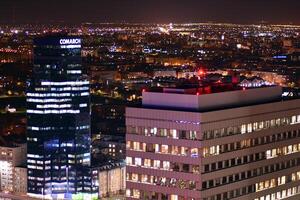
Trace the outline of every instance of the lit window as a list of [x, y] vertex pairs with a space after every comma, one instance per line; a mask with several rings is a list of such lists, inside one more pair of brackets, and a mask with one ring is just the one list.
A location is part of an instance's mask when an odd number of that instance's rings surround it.
[[198, 157], [198, 149], [196, 148], [192, 148], [191, 151], [191, 157]]
[[161, 153], [168, 154], [168, 145], [161, 145]]
[[151, 131], [150, 129], [151, 134], [156, 135], [157, 133], [157, 128], [151, 128]]
[[139, 151], [140, 149], [140, 143], [138, 142], [133, 142], [133, 150]]
[[266, 158], [268, 159], [272, 158], [271, 150], [267, 150], [266, 153]]
[[155, 144], [155, 153], [159, 153], [159, 144]]
[[133, 191], [133, 197], [136, 198], [140, 199], [140, 191], [135, 189]]
[[144, 182], [148, 182], [148, 175], [142, 175], [141, 177], [141, 181]]
[[160, 168], [160, 160], [154, 160], [154, 167], [156, 168]]
[[297, 116], [295, 115], [293, 116], [292, 117], [292, 124], [298, 123], [297, 122]]
[[248, 124], [247, 127], [247, 132], [250, 133], [252, 132], [252, 124]]
[[166, 161], [163, 161], [163, 169], [165, 170], [169, 170], [170, 168], [170, 162]]
[[126, 164], [128, 165], [132, 165], [132, 157], [126, 157]]
[[171, 133], [171, 137], [175, 139], [179, 138], [177, 136], [177, 130], [173, 129], [170, 130]]
[[135, 158], [135, 165], [137, 166], [141, 166], [142, 165], [141, 158]]
[[244, 123], [241, 127], [241, 134], [247, 133], [246, 132], [246, 125]]
[[151, 160], [149, 159], [144, 159], [144, 167], [151, 167]]
[[133, 181], [137, 182], [138, 180], [138, 174], [133, 173], [132, 176], [132, 181]]

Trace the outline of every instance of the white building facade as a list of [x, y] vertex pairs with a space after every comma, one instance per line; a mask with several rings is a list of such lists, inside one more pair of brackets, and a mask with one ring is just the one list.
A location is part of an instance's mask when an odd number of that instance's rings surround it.
[[0, 147], [0, 190], [6, 192], [13, 192], [14, 190], [14, 181], [15, 167], [23, 164], [26, 163], [26, 156], [27, 148], [25, 144], [24, 145], [9, 147]]
[[300, 199], [300, 99], [287, 100], [283, 101], [278, 99], [281, 95], [280, 88], [275, 87], [244, 90], [230, 91], [200, 95], [194, 94], [180, 94], [164, 92], [158, 93], [145, 92], [142, 107], [129, 107], [126, 111], [126, 124], [127, 128], [126, 141], [127, 145], [126, 190], [126, 200], [133, 200], [141, 199], [150, 200], [257, 200]]

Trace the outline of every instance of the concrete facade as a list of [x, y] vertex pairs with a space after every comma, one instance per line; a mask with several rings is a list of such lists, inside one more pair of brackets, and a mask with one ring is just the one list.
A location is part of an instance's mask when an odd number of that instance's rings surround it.
[[14, 192], [14, 181], [15, 167], [23, 164], [26, 163], [26, 150], [27, 148], [25, 144], [24, 145], [9, 147], [0, 147], [0, 186], [1, 184], [0, 190], [6, 192]]
[[13, 183], [14, 181], [13, 189], [14, 187], [14, 193], [18, 194], [23, 195], [27, 194], [27, 168], [25, 167], [15, 167], [14, 170]]
[[[281, 101], [231, 108], [204, 112], [196, 111], [178, 111], [167, 108], [161, 109], [147, 108], [146, 104], [141, 108], [126, 108], [126, 120], [127, 132], [126, 136], [127, 154], [126, 196], [127, 200], [140, 199], [157, 200], [227, 200], [231, 199], [246, 200], [270, 200], [290, 198], [300, 199], [300, 99]], [[223, 99], [217, 94], [210, 100], [218, 101]], [[176, 98], [171, 100], [176, 102]], [[160, 99], [164, 98], [163, 94]]]
[[117, 167], [110, 169], [100, 169], [98, 173], [99, 181], [99, 197], [101, 198], [108, 197], [119, 194], [125, 191], [125, 174], [126, 176], [125, 170], [125, 166], [119, 166], [121, 167]]

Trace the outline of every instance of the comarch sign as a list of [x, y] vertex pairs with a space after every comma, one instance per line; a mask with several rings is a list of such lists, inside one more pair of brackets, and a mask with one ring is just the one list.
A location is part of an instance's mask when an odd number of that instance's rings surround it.
[[61, 48], [81, 48], [81, 39], [79, 38], [72, 38], [70, 39], [60, 39], [59, 41]]
[[77, 38], [73, 38], [75, 39], [60, 39], [60, 44], [63, 45], [68, 45], [81, 44], [81, 39]]

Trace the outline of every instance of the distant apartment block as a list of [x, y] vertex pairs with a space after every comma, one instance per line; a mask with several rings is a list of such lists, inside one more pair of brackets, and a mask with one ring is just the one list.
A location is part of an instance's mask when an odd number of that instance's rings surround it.
[[15, 183], [16, 171], [16, 167], [25, 163], [26, 163], [26, 155], [27, 149], [26, 144], [21, 144], [23, 145], [13, 146], [1, 146], [0, 149], [0, 190], [4, 192], [14, 192], [15, 190], [15, 186], [14, 188]]

